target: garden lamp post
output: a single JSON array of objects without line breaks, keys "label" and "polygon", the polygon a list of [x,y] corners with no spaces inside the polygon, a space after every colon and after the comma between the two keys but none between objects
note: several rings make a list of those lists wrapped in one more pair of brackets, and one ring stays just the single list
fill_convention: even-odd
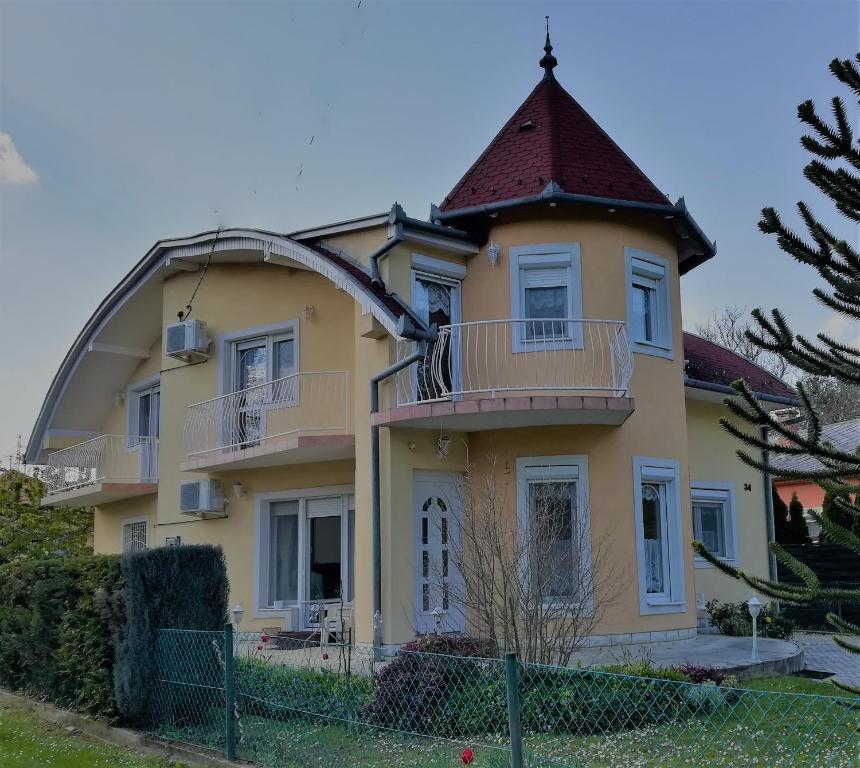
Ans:
[{"label": "garden lamp post", "polygon": [[757,646],[757,619],[760,613],[762,605],[761,601],[754,595],[747,603],[748,608],[752,621],[752,647],[750,661],[759,661],[759,656]]},{"label": "garden lamp post", "polygon": [[239,628],[244,611],[241,604],[237,604],[232,610],[233,617],[235,626],[238,631]]}]

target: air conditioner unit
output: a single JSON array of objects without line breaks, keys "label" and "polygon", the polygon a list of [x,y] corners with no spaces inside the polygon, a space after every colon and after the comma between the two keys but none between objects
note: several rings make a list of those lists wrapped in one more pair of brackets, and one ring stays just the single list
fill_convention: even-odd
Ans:
[{"label": "air conditioner unit", "polygon": [[205,321],[195,319],[174,323],[167,326],[165,332],[165,355],[188,362],[196,362],[208,359],[210,340],[207,335],[207,327]]},{"label": "air conditioner unit", "polygon": [[224,504],[224,499],[217,481],[208,479],[204,480],[182,481],[180,485],[180,512],[186,515],[204,517],[215,515],[221,516]]}]

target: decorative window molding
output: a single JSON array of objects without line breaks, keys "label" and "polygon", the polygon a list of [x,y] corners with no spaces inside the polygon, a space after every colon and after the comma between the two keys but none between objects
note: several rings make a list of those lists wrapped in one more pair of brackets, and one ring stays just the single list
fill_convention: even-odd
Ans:
[{"label": "decorative window molding", "polygon": [[149,527],[149,518],[145,516],[123,519],[121,523],[120,548],[121,553],[146,550],[149,545],[148,531]]},{"label": "decorative window molding", "polygon": [[418,271],[449,278],[453,280],[461,281],[465,279],[467,275],[467,270],[466,266],[458,263],[435,258],[416,253],[412,253],[411,258],[411,265],[412,269]]},{"label": "decorative window molding", "polygon": [[[255,552],[253,594],[253,616],[258,618],[285,617],[310,598],[310,544],[311,522],[315,517],[340,515],[340,527],[341,587],[349,603],[356,587],[352,582],[354,574],[355,503],[353,486],[333,486],[255,494]],[[288,574],[282,581],[281,588],[296,595],[283,599],[284,607],[275,607],[272,594],[274,573],[272,565],[273,547],[272,534],[274,517],[295,517],[295,526],[283,531],[284,541],[294,541],[295,573],[292,586]]]},{"label": "decorative window molding", "polygon": [[634,510],[638,572],[640,615],[686,612],[686,604],[679,462],[670,459],[633,457]]},{"label": "decorative window molding", "polygon": [[[572,566],[571,579],[591,586],[591,546],[588,477],[588,458],[584,455],[521,457],[516,460],[517,503],[517,519],[519,535],[527,542],[534,511],[532,504],[535,498],[534,489],[546,484],[574,484],[575,494],[575,507],[571,510],[570,531],[571,560]],[[587,612],[593,611],[593,593],[585,597]],[[524,563],[523,579],[528,579],[531,564]],[[545,597],[546,605],[551,605],[555,602],[550,595]],[[563,602],[569,596],[563,596],[558,602]]]},{"label": "decorative window molding", "polygon": [[[739,563],[739,555],[736,520],[735,487],[734,483],[716,483],[694,482],[691,486],[691,504],[693,519],[693,538],[703,541],[710,551],[736,567]],[[694,559],[695,568],[708,568],[713,566],[697,554]]]},{"label": "decorative window molding", "polygon": [[258,339],[263,340],[267,348],[267,377],[270,382],[273,371],[273,345],[279,341],[293,339],[293,362],[291,373],[298,372],[300,368],[300,356],[299,319],[284,322],[264,325],[239,330],[220,335],[217,339],[218,360],[217,373],[217,392],[219,396],[235,391],[234,381],[236,352],[239,345]]},{"label": "decorative window molding", "polygon": [[512,351],[516,353],[560,349],[581,349],[583,345],[583,331],[581,322],[563,323],[540,322],[540,318],[582,320],[582,292],[580,247],[578,243],[553,243],[513,247],[509,248],[511,318],[515,320],[536,319],[535,324],[517,323],[512,336]]},{"label": "decorative window molding", "polygon": [[[143,436],[157,438],[159,433],[158,414],[160,410],[160,374],[155,374],[128,386],[126,393],[126,449],[131,450],[138,449],[140,445],[139,437]],[[152,414],[152,421],[148,424],[141,424],[141,407],[145,402],[144,413]],[[156,408],[154,415],[151,409]]]},{"label": "decorative window molding", "polygon": [[633,352],[674,359],[670,279],[670,264],[668,259],[635,248],[625,247],[625,276],[628,332]]}]

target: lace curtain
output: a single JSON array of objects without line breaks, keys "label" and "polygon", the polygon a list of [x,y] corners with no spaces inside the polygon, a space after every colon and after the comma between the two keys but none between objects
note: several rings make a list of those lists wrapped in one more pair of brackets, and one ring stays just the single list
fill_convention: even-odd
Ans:
[{"label": "lace curtain", "polygon": [[423,318],[429,318],[433,313],[442,312],[446,317],[451,318],[451,291],[447,286],[419,279],[417,283],[416,300],[416,310]]}]

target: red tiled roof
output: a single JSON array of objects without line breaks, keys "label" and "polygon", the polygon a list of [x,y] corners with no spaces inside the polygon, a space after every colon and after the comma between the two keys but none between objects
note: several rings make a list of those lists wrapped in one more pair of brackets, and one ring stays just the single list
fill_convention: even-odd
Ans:
[{"label": "red tiled roof", "polygon": [[685,362],[685,374],[691,378],[714,384],[727,385],[738,379],[744,379],[753,391],[767,395],[794,398],[798,395],[783,382],[754,363],[722,346],[686,331],[683,335]]},{"label": "red tiled roof", "polygon": [[668,200],[634,163],[556,80],[552,75],[542,79],[439,207],[447,211],[539,194],[551,180],[567,193],[668,205]]}]

